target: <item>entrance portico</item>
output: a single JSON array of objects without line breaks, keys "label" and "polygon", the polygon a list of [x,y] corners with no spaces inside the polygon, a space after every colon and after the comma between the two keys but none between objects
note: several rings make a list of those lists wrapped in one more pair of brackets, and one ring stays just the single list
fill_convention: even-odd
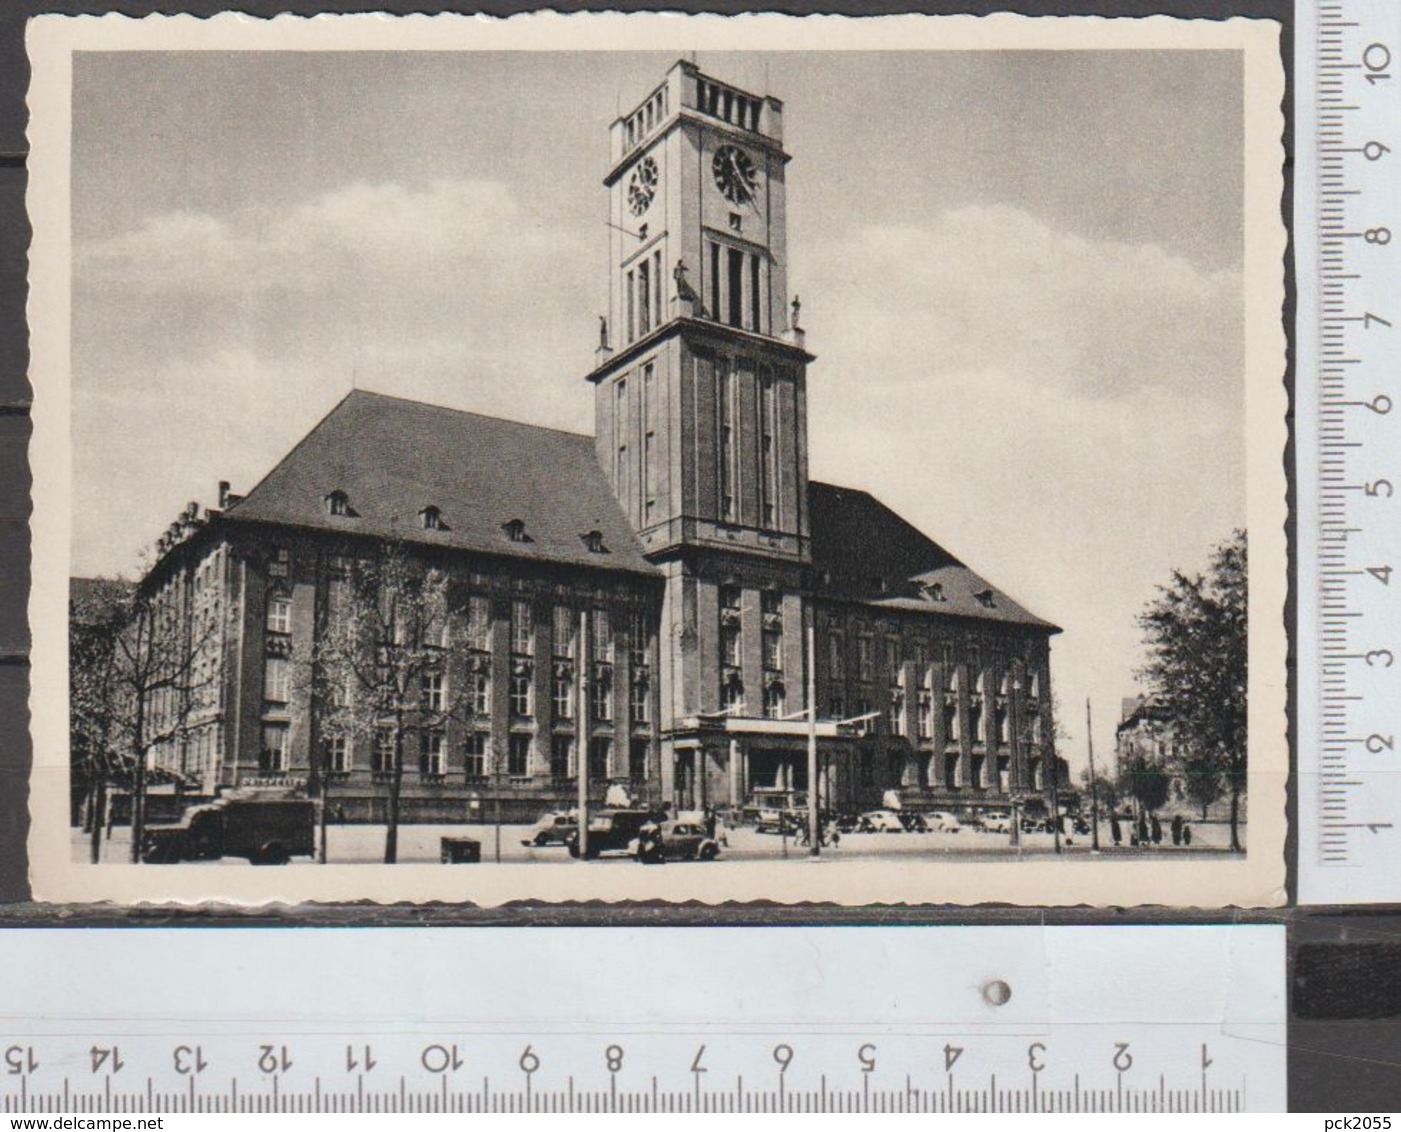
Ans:
[{"label": "entrance portico", "polygon": [[[738,809],[748,806],[792,806],[796,796],[805,795],[809,787],[808,760],[809,724],[805,721],[716,714],[685,718],[678,729],[664,739],[663,794],[678,808],[716,807]],[[852,724],[820,720],[815,727],[818,746],[819,797],[824,808],[836,795],[838,768],[858,734]]]}]

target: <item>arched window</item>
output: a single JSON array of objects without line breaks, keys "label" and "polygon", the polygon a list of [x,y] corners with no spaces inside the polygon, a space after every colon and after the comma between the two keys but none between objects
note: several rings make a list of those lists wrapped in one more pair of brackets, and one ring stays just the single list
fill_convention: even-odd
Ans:
[{"label": "arched window", "polygon": [[327,513],[332,516],[348,517],[353,515],[348,495],[342,490],[337,489],[330,492],[324,497],[324,501]]}]

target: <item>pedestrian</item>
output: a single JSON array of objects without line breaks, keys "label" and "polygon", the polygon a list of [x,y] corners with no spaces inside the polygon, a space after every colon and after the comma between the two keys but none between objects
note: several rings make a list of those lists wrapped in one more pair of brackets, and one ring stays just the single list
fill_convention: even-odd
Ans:
[{"label": "pedestrian", "polygon": [[1190,824],[1184,821],[1183,826],[1183,842],[1184,846],[1191,846],[1192,834]]},{"label": "pedestrian", "polygon": [[1161,823],[1155,812],[1150,816],[1151,840],[1154,845],[1160,844],[1162,840],[1162,828]]},{"label": "pedestrian", "polygon": [[704,820],[707,837],[714,841],[715,838],[717,821],[715,811],[712,807],[707,807],[704,812],[705,816]]},{"label": "pedestrian", "polygon": [[1110,822],[1112,839],[1114,846],[1119,847],[1122,843],[1122,832],[1120,822],[1117,814],[1111,814]]},{"label": "pedestrian", "polygon": [[1184,823],[1181,815],[1179,814],[1173,816],[1171,824],[1171,835],[1173,846],[1181,846],[1183,842],[1183,829]]},{"label": "pedestrian", "polygon": [[1138,844],[1145,847],[1149,842],[1149,828],[1146,813],[1140,810],[1137,822],[1137,828]]}]

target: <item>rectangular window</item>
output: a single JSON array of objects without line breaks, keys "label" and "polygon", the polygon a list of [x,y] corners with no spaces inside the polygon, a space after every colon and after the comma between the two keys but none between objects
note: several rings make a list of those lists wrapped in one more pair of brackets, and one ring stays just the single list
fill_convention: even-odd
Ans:
[{"label": "rectangular window", "polygon": [[468,707],[471,713],[480,716],[490,715],[490,679],[489,672],[484,669],[469,672],[468,678],[467,699]]},{"label": "rectangular window", "polygon": [[269,600],[267,612],[267,632],[277,634],[288,634],[291,630],[291,623],[292,603],[290,598],[285,596],[274,596]]},{"label": "rectangular window", "polygon": [[488,775],[487,756],[489,737],[486,732],[475,732],[468,735],[463,747],[465,776],[468,781],[483,781]]},{"label": "rectangular window", "polygon": [[643,445],[641,467],[644,522],[650,524],[654,516],[656,475],[653,464],[655,459],[654,405],[655,387],[655,366],[651,362],[643,367],[642,411]]},{"label": "rectangular window", "polygon": [[511,734],[509,738],[507,768],[507,775],[512,778],[523,778],[529,775],[530,752],[532,736],[525,734]]},{"label": "rectangular window", "polygon": [[265,661],[264,698],[268,703],[285,704],[289,701],[290,676],[290,661],[284,657],[267,657]]},{"label": "rectangular window", "polygon": [[572,669],[561,667],[553,675],[552,695],[553,713],[555,720],[568,720],[574,717],[574,685],[572,675]]},{"label": "rectangular window", "polygon": [[323,758],[326,771],[333,774],[347,774],[350,770],[350,760],[348,739],[344,736],[332,736],[323,739]]},{"label": "rectangular window", "polygon": [[445,710],[446,700],[445,676],[440,672],[430,672],[422,673],[421,684],[423,709],[428,712],[435,713],[441,713]]},{"label": "rectangular window", "polygon": [[637,285],[638,289],[637,302],[639,318],[639,335],[644,336],[650,332],[652,307],[651,298],[651,266],[649,261],[644,258],[637,267]]},{"label": "rectangular window", "polygon": [[522,600],[512,601],[511,619],[512,653],[519,656],[533,656],[533,610],[530,602]]},{"label": "rectangular window", "polygon": [[395,751],[395,740],[393,732],[387,729],[380,729],[375,732],[372,745],[371,760],[371,767],[373,774],[381,776],[392,774],[394,769]]},{"label": "rectangular window", "polygon": [[588,769],[590,778],[596,781],[608,778],[611,752],[611,739],[601,737],[590,740],[589,749]]},{"label": "rectangular window", "polygon": [[595,608],[592,613],[592,654],[594,660],[603,663],[611,663],[613,655],[612,650],[612,632],[609,611],[603,608]]},{"label": "rectangular window", "polygon": [[592,714],[595,721],[608,722],[613,719],[613,695],[611,677],[604,671],[597,669],[591,687]]},{"label": "rectangular window", "polygon": [[532,680],[530,674],[512,674],[509,687],[510,709],[512,716],[519,718],[529,718],[533,715],[532,692]]},{"label": "rectangular window", "polygon": [[899,641],[895,638],[885,638],[885,668],[887,673],[893,676],[899,670]]},{"label": "rectangular window", "polygon": [[719,321],[721,316],[720,246],[714,242],[709,242],[710,256],[710,288],[711,294],[710,315],[712,319]]},{"label": "rectangular window", "polygon": [[766,671],[777,672],[782,672],[783,634],[781,630],[770,629],[766,628],[762,633],[763,666]]},{"label": "rectangular window", "polygon": [[561,658],[573,658],[577,641],[577,621],[574,609],[566,605],[555,605],[553,611],[553,656]]},{"label": "rectangular window", "polygon": [[777,394],[772,376],[764,375],[760,383],[760,491],[762,526],[771,529],[776,526],[778,482],[776,435],[777,431]]},{"label": "rectangular window", "polygon": [[732,712],[736,711],[743,705],[743,685],[736,675],[732,677],[727,675],[722,681],[720,692],[721,705],[724,710]]},{"label": "rectangular window", "polygon": [[839,695],[835,695],[829,698],[829,715],[833,718],[839,720],[845,718],[845,701],[843,697]]},{"label": "rectangular window", "polygon": [[744,264],[744,253],[735,249],[728,249],[727,262],[728,324],[737,327],[743,327],[743,300]]},{"label": "rectangular window", "polygon": [[647,771],[649,744],[647,740],[635,739],[630,743],[629,754],[629,779],[635,785],[643,785],[647,779]]},{"label": "rectangular window", "polygon": [[635,319],[634,272],[628,271],[626,275],[625,297],[626,307],[626,330],[628,343],[634,342],[635,336]]},{"label": "rectangular window", "polygon": [[289,766],[289,728],[285,725],[264,725],[262,733],[263,741],[262,757],[260,761],[260,770],[267,774],[276,774],[285,773]]},{"label": "rectangular window", "polygon": [[873,677],[873,640],[868,636],[863,635],[856,638],[857,654],[857,675],[859,680],[870,681]]},{"label": "rectangular window", "polygon": [[491,622],[490,599],[483,595],[471,595],[468,602],[467,647],[478,650],[489,651],[491,647]]},{"label": "rectangular window", "polygon": [[574,741],[572,737],[556,735],[551,740],[550,771],[552,778],[558,781],[564,781],[574,777]]},{"label": "rectangular window", "polygon": [[843,640],[840,634],[834,633],[828,637],[829,661],[830,677],[835,680],[841,680],[844,676],[844,659]]},{"label": "rectangular window", "polygon": [[761,318],[762,298],[761,285],[761,270],[760,259],[757,254],[751,254],[749,258],[750,262],[750,328],[757,333],[762,333],[763,328]]},{"label": "rectangular window", "polygon": [[776,719],[781,718],[785,713],[786,696],[783,686],[777,683],[770,683],[765,688],[763,698],[764,714],[767,718]]},{"label": "rectangular window", "polygon": [[649,702],[650,698],[650,690],[648,684],[635,681],[630,685],[630,717],[632,722],[636,724],[647,724],[650,720]]},{"label": "rectangular window", "polygon": [[420,735],[420,747],[419,770],[421,776],[429,778],[441,778],[444,774],[444,738],[441,732],[425,732]]},{"label": "rectangular window", "polygon": [[664,320],[663,302],[664,292],[661,250],[656,250],[653,256],[653,279],[654,313],[653,322],[655,326],[660,326]]},{"label": "rectangular window", "polygon": [[629,615],[628,649],[630,666],[636,668],[646,666],[648,659],[648,642],[649,636],[647,615],[639,611],[632,611]]},{"label": "rectangular window", "polygon": [[736,519],[734,471],[733,399],[731,389],[731,375],[723,362],[716,365],[716,380],[718,444],[717,470],[719,482],[720,516],[722,520],[731,521]]},{"label": "rectangular window", "polygon": [[897,736],[904,735],[904,706],[905,698],[903,686],[893,685],[890,690],[888,719],[890,733]]},{"label": "rectangular window", "polygon": [[739,625],[724,625],[721,629],[721,655],[722,663],[734,667],[738,667],[742,664],[741,631]]},{"label": "rectangular window", "polygon": [[918,694],[918,738],[923,739],[928,739],[932,737],[933,715],[933,699],[931,690],[926,687],[921,687]]}]

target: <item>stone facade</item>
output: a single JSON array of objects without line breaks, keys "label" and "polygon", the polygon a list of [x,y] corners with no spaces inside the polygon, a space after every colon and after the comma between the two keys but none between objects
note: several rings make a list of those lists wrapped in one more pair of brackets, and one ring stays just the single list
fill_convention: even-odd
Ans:
[{"label": "stone facade", "polygon": [[452,719],[405,758],[404,821],[463,821],[498,811],[515,821],[576,797],[580,747],[588,749],[591,794],[621,782],[652,802],[733,807],[795,804],[808,789],[808,687],[814,688],[823,806],[870,809],[896,790],[907,804],[966,806],[1044,792],[1053,755],[1049,639],[1057,627],[1035,617],[864,492],[811,482],[807,463],[808,354],[797,301],[788,299],[782,104],[715,81],[684,60],[611,131],[612,304],[588,378],[596,392],[592,439],[353,393],[244,500],[224,490],[217,510],[185,513],[144,585],[178,594],[178,609],[221,625],[210,677],[216,688],[186,740],[160,755],[207,792],[259,783],[328,783],[328,805],[347,820],[383,820],[386,776],[372,742],[326,743],[295,667],[326,618],[339,563],[390,537],[450,575],[454,604],[476,610],[468,640],[454,642],[443,672],[449,686],[477,688],[470,720]]}]

